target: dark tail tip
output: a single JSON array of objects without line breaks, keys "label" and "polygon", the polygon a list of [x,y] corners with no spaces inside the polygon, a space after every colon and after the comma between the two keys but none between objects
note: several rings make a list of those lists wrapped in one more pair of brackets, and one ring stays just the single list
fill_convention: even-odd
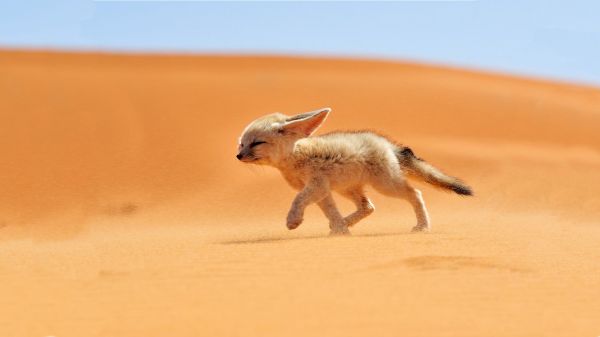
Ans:
[{"label": "dark tail tip", "polygon": [[465,185],[453,185],[451,188],[454,192],[460,195],[471,196],[473,195],[471,188]]},{"label": "dark tail tip", "polygon": [[412,150],[411,148],[404,146],[400,148],[399,148],[396,153],[402,158],[409,159],[415,159],[421,161],[423,161],[423,159],[416,156]]},{"label": "dark tail tip", "polygon": [[408,147],[403,147],[399,150],[399,154],[400,154],[407,157],[415,157],[414,152]]}]

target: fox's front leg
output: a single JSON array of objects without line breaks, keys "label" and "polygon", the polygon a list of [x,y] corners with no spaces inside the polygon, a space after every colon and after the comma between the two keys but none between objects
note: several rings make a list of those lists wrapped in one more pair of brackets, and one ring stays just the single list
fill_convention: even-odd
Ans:
[{"label": "fox's front leg", "polygon": [[302,222],[305,208],[310,204],[314,202],[318,202],[327,196],[329,192],[328,186],[323,179],[311,179],[299,193],[295,198],[289,211],[287,217],[287,227],[291,230],[297,228]]}]

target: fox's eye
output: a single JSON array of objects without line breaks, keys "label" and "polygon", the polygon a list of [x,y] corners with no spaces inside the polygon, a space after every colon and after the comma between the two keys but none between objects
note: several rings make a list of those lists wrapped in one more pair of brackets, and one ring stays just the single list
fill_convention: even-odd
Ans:
[{"label": "fox's eye", "polygon": [[267,143],[264,141],[254,141],[256,142],[252,142],[250,145],[250,148],[252,148],[262,144]]}]

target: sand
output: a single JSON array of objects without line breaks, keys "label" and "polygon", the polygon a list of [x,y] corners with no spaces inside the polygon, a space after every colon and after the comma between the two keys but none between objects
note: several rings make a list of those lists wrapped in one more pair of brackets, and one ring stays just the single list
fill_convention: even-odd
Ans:
[{"label": "sand", "polygon": [[[406,63],[352,60],[252,57],[79,54],[11,51],[0,51],[0,279],[0,336],[599,336],[600,328],[600,90],[592,87]],[[373,128],[409,146],[422,158],[471,184],[477,196],[466,199],[419,184],[431,214],[433,229],[430,234],[409,234],[415,220],[408,203],[371,193],[377,212],[353,228],[353,237],[329,238],[327,222],[315,206],[309,207],[305,221],[295,232],[285,229],[285,216],[294,193],[274,169],[245,165],[235,160],[238,135],[249,121],[268,112],[300,113],[328,105],[334,109],[320,133],[341,129]],[[346,201],[337,198],[345,213],[353,209]]]}]

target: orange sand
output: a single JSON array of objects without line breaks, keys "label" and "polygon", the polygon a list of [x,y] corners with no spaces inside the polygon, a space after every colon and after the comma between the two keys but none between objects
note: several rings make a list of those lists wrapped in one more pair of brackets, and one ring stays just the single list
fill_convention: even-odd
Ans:
[{"label": "orange sand", "polygon": [[[253,57],[129,56],[2,51],[0,55],[0,270],[0,336],[442,336],[600,336],[600,89],[410,64],[364,61]],[[408,234],[415,218],[407,203],[371,193],[378,211],[354,228],[352,237],[329,238],[326,220],[315,207],[310,207],[304,225],[290,233],[283,221],[294,194],[275,170],[240,164],[234,159],[238,134],[251,119],[268,112],[298,113],[324,106],[334,109],[321,133],[337,129],[374,128],[412,147],[416,154],[473,185],[477,197],[464,199],[421,185],[433,222],[432,234]],[[352,209],[347,201],[339,200],[345,213]]]}]

